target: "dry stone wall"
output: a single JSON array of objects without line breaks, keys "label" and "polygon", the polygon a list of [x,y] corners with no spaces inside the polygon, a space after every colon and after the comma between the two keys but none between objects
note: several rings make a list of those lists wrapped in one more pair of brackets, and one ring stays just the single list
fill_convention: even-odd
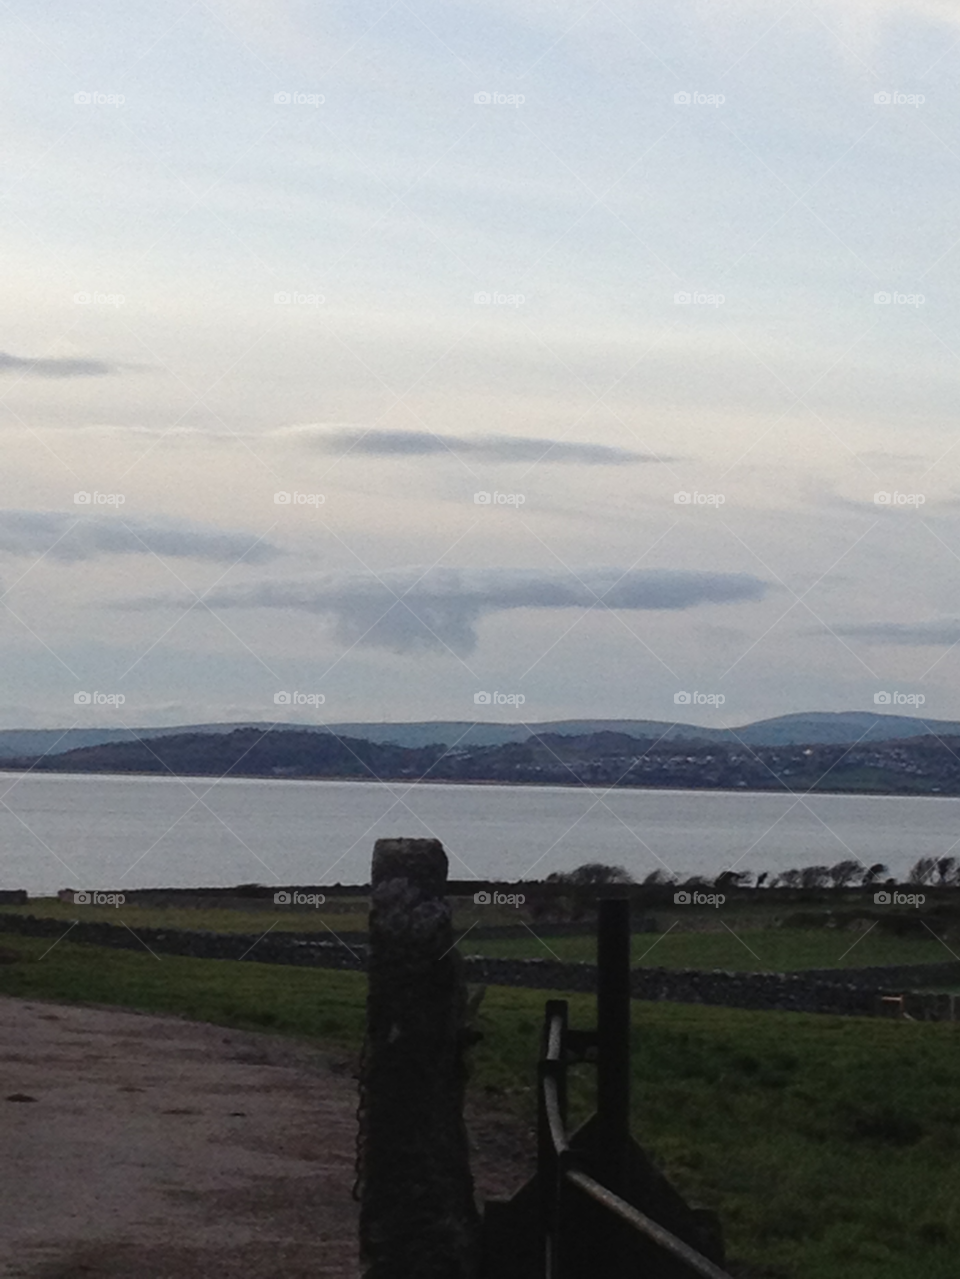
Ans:
[{"label": "dry stone wall", "polygon": [[[924,991],[923,987],[960,985],[960,962],[835,970],[826,969],[780,974],[636,967],[631,976],[633,997],[640,1000],[698,1003],[750,1009],[850,1015],[899,1015],[901,1009],[883,999],[904,995],[903,1011],[920,1020],[956,1020],[956,997],[948,992]],[[82,920],[69,929],[70,941],[138,950],[144,945],[157,952],[201,958],[322,967],[360,971],[367,967],[366,945],[346,938],[349,943],[297,935],[226,934],[189,930],[138,928],[135,935],[121,925]],[[470,983],[592,993],[596,988],[595,965],[543,959],[510,959],[470,956],[463,958],[463,974]],[[59,938],[68,932],[63,920],[0,912],[0,932]]]}]

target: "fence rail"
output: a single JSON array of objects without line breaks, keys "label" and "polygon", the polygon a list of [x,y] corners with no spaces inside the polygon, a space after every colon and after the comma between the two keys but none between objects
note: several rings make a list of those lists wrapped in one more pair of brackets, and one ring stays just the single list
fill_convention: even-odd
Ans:
[{"label": "fence rail", "polygon": [[[596,1032],[570,1029],[567,1001],[551,1000],[546,1003],[538,1075],[538,1161],[543,1279],[580,1279],[602,1267],[605,1279],[634,1279],[641,1274],[650,1279],[730,1279],[728,1272],[630,1201],[632,1144],[629,1128],[629,902],[614,899],[601,902],[598,936],[598,1023]],[[596,1139],[590,1157],[582,1153],[567,1130],[567,1075],[569,1064],[595,1057],[597,1069]]]},{"label": "fence rail", "polygon": [[[543,1037],[544,1051],[540,1063],[540,1171],[543,1176],[543,1211],[545,1230],[545,1279],[565,1279],[570,1272],[564,1261],[567,1234],[578,1229],[577,1214],[568,1213],[569,1190],[573,1189],[592,1200],[613,1217],[644,1238],[686,1269],[684,1273],[702,1279],[731,1279],[726,1272],[580,1167],[578,1158],[571,1146],[566,1127],[566,1071],[572,1052],[579,1053],[595,1039],[589,1032],[577,1032],[567,1029],[567,1001],[549,1001],[546,1008]],[[621,1267],[620,1274],[635,1274],[635,1270]],[[610,1279],[621,1279],[616,1272]]]},{"label": "fence rail", "polygon": [[572,1168],[566,1174],[567,1180],[619,1218],[627,1225],[646,1237],[674,1259],[686,1265],[690,1274],[708,1279],[731,1279],[730,1275],[650,1218],[603,1186],[587,1174]]}]

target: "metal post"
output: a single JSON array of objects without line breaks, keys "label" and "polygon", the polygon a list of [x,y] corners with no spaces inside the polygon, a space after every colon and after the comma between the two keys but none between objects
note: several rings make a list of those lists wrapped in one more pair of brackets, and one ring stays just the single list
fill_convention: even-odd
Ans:
[{"label": "metal post", "polygon": [[[561,1121],[565,1132],[567,1115],[566,1044],[568,1006],[566,1001],[547,1000],[538,1079],[538,1173],[541,1201],[541,1229],[543,1244],[543,1279],[561,1279],[564,1273],[562,1204],[564,1187],[562,1154],[556,1150],[547,1112],[544,1085],[547,1078],[552,1079],[556,1086]],[[555,1023],[559,1019],[559,1035],[553,1035]]]},{"label": "metal post", "polygon": [[616,1194],[624,1195],[626,1191],[629,1132],[630,1052],[630,901],[625,898],[610,898],[599,901],[598,922],[598,1028],[597,1107],[600,1142],[600,1172],[602,1181]]}]

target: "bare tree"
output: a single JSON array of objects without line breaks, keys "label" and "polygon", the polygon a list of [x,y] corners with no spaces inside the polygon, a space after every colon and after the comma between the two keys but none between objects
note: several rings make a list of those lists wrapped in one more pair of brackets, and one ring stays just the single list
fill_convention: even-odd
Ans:
[{"label": "bare tree", "polygon": [[825,887],[829,874],[829,868],[821,865],[815,865],[800,869],[800,887],[804,889],[813,889]]},{"label": "bare tree", "polygon": [[793,868],[780,873],[777,877],[775,882],[776,886],[792,889],[799,887],[801,880],[801,871]]},{"label": "bare tree", "polygon": [[842,888],[848,885],[860,875],[863,868],[860,862],[850,859],[846,859],[839,862],[829,869],[829,878],[834,888]]},{"label": "bare tree", "polygon": [[587,863],[560,875],[560,879],[578,886],[613,884],[628,884],[634,882],[632,875],[623,867],[608,865],[600,863]]},{"label": "bare tree", "polygon": [[957,858],[953,856],[946,856],[936,859],[936,871],[938,878],[938,886],[945,886],[953,880],[958,866]]},{"label": "bare tree", "polygon": [[635,882],[626,868],[598,863],[587,863],[568,871],[554,872],[547,876],[547,882],[569,885],[569,895],[565,895],[569,919],[574,922],[585,918],[589,910],[593,909],[597,895],[594,889],[610,884],[631,884]]},{"label": "bare tree", "polygon": [[752,872],[747,871],[739,872],[729,869],[720,873],[714,881],[713,886],[722,891],[747,886],[747,881],[752,877]]},{"label": "bare tree", "polygon": [[671,884],[675,882],[676,876],[662,869],[656,869],[648,874],[642,881],[643,885],[648,886],[663,886]]},{"label": "bare tree", "polygon": [[908,879],[911,884],[921,885],[930,883],[937,872],[937,864],[936,859],[929,857],[921,857],[910,869]]},{"label": "bare tree", "polygon": [[865,887],[873,883],[888,872],[888,867],[882,863],[874,863],[864,873],[862,882]]}]

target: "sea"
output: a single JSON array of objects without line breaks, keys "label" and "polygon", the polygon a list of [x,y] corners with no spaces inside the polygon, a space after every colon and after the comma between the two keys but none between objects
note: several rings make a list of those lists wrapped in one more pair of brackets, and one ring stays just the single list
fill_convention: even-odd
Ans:
[{"label": "sea", "polygon": [[442,842],[449,856],[451,878],[512,882],[599,861],[625,867],[638,881],[657,869],[683,877],[698,874],[711,877],[728,868],[773,874],[789,868],[851,859],[886,865],[899,876],[919,857],[957,854],[960,843],[960,798],[773,794],[695,790],[598,789],[521,786],[108,776],[0,773],[0,887],[44,896],[65,888],[121,891],[149,887],[222,887],[251,882],[274,886],[368,882],[374,840],[387,836],[435,837]]}]

